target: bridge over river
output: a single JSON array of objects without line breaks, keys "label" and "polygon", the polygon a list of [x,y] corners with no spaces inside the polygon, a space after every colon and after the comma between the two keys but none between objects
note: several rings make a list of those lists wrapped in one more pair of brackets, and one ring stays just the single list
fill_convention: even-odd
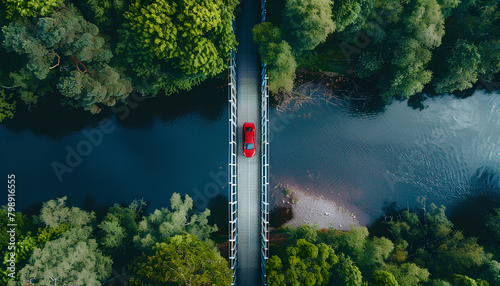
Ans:
[{"label": "bridge over river", "polygon": [[[235,24],[234,29],[239,43],[237,53],[232,50],[229,71],[229,211],[230,215],[229,228],[229,258],[231,267],[233,271],[233,285],[266,285],[266,275],[265,264],[268,257],[268,235],[269,213],[268,193],[269,183],[268,100],[267,77],[266,67],[260,63],[257,48],[252,39],[252,29],[255,24],[265,20],[265,0],[261,0],[259,9],[258,1],[242,0],[242,12]],[[253,122],[256,127],[257,146],[255,156],[248,158],[244,156],[242,148],[243,126],[244,122]]]}]

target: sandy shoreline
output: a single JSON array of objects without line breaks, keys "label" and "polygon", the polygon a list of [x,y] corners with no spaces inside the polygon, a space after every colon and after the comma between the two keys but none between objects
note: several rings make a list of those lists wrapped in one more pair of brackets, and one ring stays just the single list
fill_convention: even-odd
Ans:
[{"label": "sandy shoreline", "polygon": [[322,197],[322,196],[311,195],[299,190],[293,190],[293,195],[297,202],[292,205],[293,219],[287,222],[284,226],[296,227],[305,224],[313,225],[315,224],[319,225],[319,228],[328,228],[332,227],[338,230],[349,230],[351,224],[357,227],[363,226],[355,214],[350,212],[341,205]]}]

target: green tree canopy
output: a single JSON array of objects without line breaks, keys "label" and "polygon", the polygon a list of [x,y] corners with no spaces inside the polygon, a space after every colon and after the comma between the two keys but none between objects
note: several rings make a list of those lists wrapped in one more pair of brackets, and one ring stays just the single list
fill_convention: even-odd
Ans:
[{"label": "green tree canopy", "polygon": [[149,256],[145,254],[141,255],[135,262],[133,268],[135,275],[130,281],[132,285],[187,285],[230,285],[232,281],[232,273],[226,260],[220,256],[217,250],[210,246],[193,235],[189,234],[183,235],[176,235],[165,240],[165,242],[159,243],[154,247],[154,254]]},{"label": "green tree canopy", "polygon": [[15,109],[16,105],[16,101],[11,100],[11,95],[7,96],[4,91],[5,90],[0,90],[0,124],[3,120],[8,119],[12,119],[14,116]]},{"label": "green tree canopy", "polygon": [[290,92],[293,88],[293,83],[295,76],[295,72],[297,65],[290,46],[286,41],[282,40],[281,32],[279,28],[274,26],[268,22],[264,22],[257,25],[253,28],[253,38],[258,47],[262,62],[266,64],[268,68],[269,83],[268,87],[271,92],[276,93],[281,91]]},{"label": "green tree canopy", "polygon": [[30,278],[34,278],[42,285],[51,285],[54,283],[51,278],[58,278],[58,282],[62,284],[75,285],[100,285],[111,273],[111,268],[112,262],[110,258],[103,255],[99,249],[96,241],[90,238],[91,232],[90,227],[86,227],[74,228],[64,233],[60,238],[46,243],[42,249],[36,248],[28,263],[24,268],[20,270],[20,282],[16,282],[15,285],[24,285]]},{"label": "green tree canopy", "polygon": [[54,200],[51,200],[44,202],[41,210],[39,218],[42,223],[47,226],[52,227],[57,227],[62,224],[66,224],[72,227],[81,227],[90,225],[94,222],[95,218],[94,212],[90,212],[84,211],[77,207],[67,207],[66,204],[67,196]]},{"label": "green tree canopy", "polygon": [[394,276],[394,275],[388,272],[380,270],[375,270],[372,275],[372,280],[370,284],[372,286],[399,286],[399,285]]},{"label": "green tree canopy", "polygon": [[497,239],[500,239],[500,207],[499,209],[495,209],[493,213],[489,214],[486,219],[485,225],[490,229]]},{"label": "green tree canopy", "polygon": [[95,112],[100,110],[99,105],[113,106],[117,100],[123,101],[133,89],[130,82],[119,72],[107,64],[113,55],[99,34],[97,26],[86,21],[74,7],[70,5],[47,17],[38,18],[35,26],[28,22],[14,22],[2,28],[4,35],[3,46],[10,52],[15,52],[27,57],[27,71],[23,69],[11,75],[17,88],[20,88],[21,98],[29,103],[36,102],[36,96],[52,91],[55,85],[66,98],[67,102],[71,105]]},{"label": "green tree canopy", "polygon": [[295,51],[310,50],[314,49],[319,44],[324,41],[328,35],[334,31],[335,25],[332,19],[332,6],[333,2],[330,0],[287,0],[286,4],[283,11],[283,24],[282,28],[285,32],[287,40],[292,46]]},{"label": "green tree canopy", "polygon": [[[375,45],[370,46],[367,50],[362,53],[355,70],[358,76],[363,77],[370,76],[376,73],[380,75],[378,85],[382,98],[389,101],[394,97],[406,98],[423,90],[424,86],[432,80],[432,72],[427,66],[431,59],[432,49],[440,46],[444,32],[444,18],[439,5],[436,0],[401,1],[395,0],[384,2],[377,2],[375,12],[365,26],[369,34],[371,34]],[[386,27],[381,28],[380,25],[373,25],[380,22],[379,14],[388,15],[384,17]]]},{"label": "green tree canopy", "polygon": [[477,47],[472,43],[459,39],[452,51],[450,56],[446,58],[447,67],[447,71],[439,76],[436,80],[434,84],[436,92],[442,93],[445,92],[451,92],[457,90],[463,90],[471,87],[478,79],[478,66],[481,61],[481,56]]},{"label": "green tree canopy", "polygon": [[[281,266],[281,259],[277,257],[271,259],[270,265],[272,274],[269,281],[275,285],[318,285],[326,285],[331,275],[331,268],[338,262],[338,258],[331,247],[323,243],[315,244],[302,239],[298,239],[296,243],[286,249],[285,267]],[[283,272],[279,273],[281,268]]]},{"label": "green tree canopy", "polygon": [[136,222],[143,210],[144,204],[142,201],[135,201],[127,207],[123,207],[118,204],[116,204],[109,208],[106,215],[98,226],[99,230],[98,235],[98,241],[106,253],[113,254],[118,254],[130,249],[133,244],[133,238],[138,232],[138,224]]},{"label": "green tree canopy", "polygon": [[334,267],[332,278],[334,285],[355,286],[363,286],[363,280],[362,273],[351,258],[341,253],[338,255],[339,259],[339,263],[337,263]]},{"label": "green tree canopy", "polygon": [[156,95],[160,90],[164,90],[167,94],[183,89],[187,89],[209,77],[213,77],[223,71],[227,66],[230,54],[230,50],[236,46],[236,40],[232,30],[232,22],[237,1],[230,1],[188,0],[184,1],[162,0],[157,0],[146,3],[136,2],[131,4],[129,10],[124,14],[125,20],[121,33],[122,40],[117,49],[126,56],[128,66],[131,65],[138,77],[152,77],[151,83],[140,88],[140,92]]},{"label": "green tree canopy", "polygon": [[136,247],[141,250],[147,253],[151,253],[151,249],[156,243],[161,242],[170,237],[176,235],[187,233],[194,235],[205,242],[210,243],[209,235],[218,230],[216,225],[212,226],[208,224],[208,218],[210,215],[210,210],[206,210],[198,214],[192,214],[193,202],[192,198],[186,195],[184,201],[178,193],[174,193],[170,200],[170,208],[164,208],[155,211],[141,221],[138,226],[138,234],[134,236],[133,240]]},{"label": "green tree canopy", "polygon": [[10,19],[16,19],[33,17],[37,15],[46,16],[50,15],[59,7],[63,6],[64,0],[2,0],[7,8],[7,17]]},{"label": "green tree canopy", "polygon": [[375,0],[347,0],[345,1],[333,1],[332,16],[333,21],[336,27],[335,31],[340,32],[347,28],[345,27],[352,26],[357,32],[364,23],[364,22],[373,8]]}]

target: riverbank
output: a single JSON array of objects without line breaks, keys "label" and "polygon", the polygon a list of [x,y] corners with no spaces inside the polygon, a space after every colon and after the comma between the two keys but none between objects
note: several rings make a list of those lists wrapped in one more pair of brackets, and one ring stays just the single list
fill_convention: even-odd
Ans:
[{"label": "riverbank", "polygon": [[297,227],[304,224],[314,225],[315,224],[319,226],[319,228],[330,228],[332,227],[338,230],[348,231],[351,225],[358,227],[363,226],[356,215],[348,210],[343,205],[327,199],[320,195],[312,195],[300,190],[293,190],[292,193],[294,203],[291,208],[293,213],[293,218],[282,226]]}]

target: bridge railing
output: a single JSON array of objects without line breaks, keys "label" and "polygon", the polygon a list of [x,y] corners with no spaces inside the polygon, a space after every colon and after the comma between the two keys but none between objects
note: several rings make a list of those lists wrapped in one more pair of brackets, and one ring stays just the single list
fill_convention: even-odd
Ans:
[{"label": "bridge railing", "polygon": [[238,224],[238,204],[237,181],[237,99],[236,76],[236,56],[233,49],[231,52],[229,71],[228,95],[229,99],[228,107],[229,121],[229,164],[228,168],[229,204],[229,258],[230,266],[233,272],[233,281],[232,285],[236,285],[237,273],[237,260]]},{"label": "bridge railing", "polygon": [[[261,78],[261,207],[260,205],[261,213],[261,224],[260,228],[261,236],[261,273],[262,285],[267,285],[267,281],[266,262],[269,256],[269,229],[268,231],[269,223],[269,101],[268,84],[267,67],[263,63],[262,67]],[[266,19],[266,0],[261,0],[261,20],[263,23]]]},{"label": "bridge railing", "polygon": [[269,256],[269,234],[268,230],[269,224],[269,102],[267,69],[264,64],[262,69],[261,98],[261,208],[261,253],[262,285],[267,285],[266,280],[267,276],[266,271],[266,261]]}]

